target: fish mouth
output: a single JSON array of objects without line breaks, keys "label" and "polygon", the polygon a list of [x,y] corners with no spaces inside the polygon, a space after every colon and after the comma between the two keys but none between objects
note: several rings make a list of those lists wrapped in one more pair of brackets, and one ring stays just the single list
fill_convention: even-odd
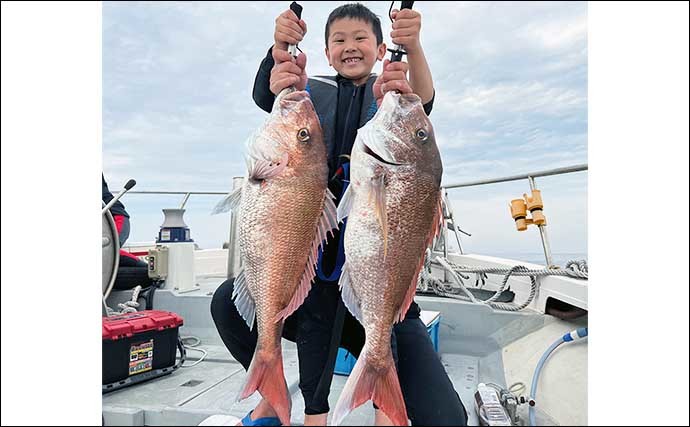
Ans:
[{"label": "fish mouth", "polygon": [[390,161],[384,159],[368,146],[365,144],[363,144],[363,152],[373,158],[380,163],[391,166],[399,166],[403,165],[403,164]]}]

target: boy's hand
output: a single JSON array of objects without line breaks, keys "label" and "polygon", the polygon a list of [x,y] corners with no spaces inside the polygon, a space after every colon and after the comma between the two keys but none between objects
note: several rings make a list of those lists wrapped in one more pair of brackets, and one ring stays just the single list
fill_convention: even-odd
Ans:
[{"label": "boy's hand", "polygon": [[401,93],[413,93],[406,76],[409,66],[406,62],[395,62],[391,63],[389,59],[384,60],[383,72],[376,80],[372,88],[374,96],[379,106],[386,92],[395,90]]},{"label": "boy's hand", "polygon": [[303,40],[303,38],[307,31],[307,27],[305,21],[299,19],[292,10],[288,9],[276,18],[275,23],[276,23],[274,37],[275,47],[286,52],[288,45],[296,45]]},{"label": "boy's hand", "polygon": [[421,13],[412,9],[404,9],[400,11],[394,9],[391,13],[391,17],[394,21],[392,25],[391,38],[393,43],[399,45],[403,45],[406,52],[414,55],[421,47],[419,37],[421,26]]},{"label": "boy's hand", "polygon": [[305,90],[307,82],[307,75],[305,70],[306,64],[306,54],[300,53],[296,59],[292,55],[285,50],[281,50],[274,46],[272,53],[275,63],[274,67],[271,71],[270,82],[270,90],[275,95],[279,94],[284,88],[294,85],[297,90]]}]

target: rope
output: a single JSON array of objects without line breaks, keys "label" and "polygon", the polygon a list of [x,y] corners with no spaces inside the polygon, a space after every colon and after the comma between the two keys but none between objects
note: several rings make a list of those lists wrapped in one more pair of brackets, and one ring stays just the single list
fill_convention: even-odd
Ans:
[{"label": "rope", "polygon": [[566,269],[569,269],[575,271],[581,272],[588,273],[588,268],[587,261],[585,260],[569,260],[566,264]]},{"label": "rope", "polygon": [[429,281],[434,292],[442,296],[458,299],[465,300],[469,299],[472,303],[481,304],[487,304],[493,308],[508,311],[518,311],[523,309],[531,303],[536,293],[538,287],[534,276],[530,276],[531,284],[530,294],[526,300],[520,304],[495,302],[507,286],[508,280],[511,274],[523,272],[527,269],[523,266],[514,266],[510,269],[507,269],[508,273],[504,278],[502,285],[489,299],[483,301],[477,300],[465,286],[456,273],[455,269],[450,265],[449,261],[437,256],[436,261],[446,269],[460,286],[460,290],[464,292],[466,296],[448,292],[446,287],[436,278],[429,276],[425,279]]},{"label": "rope", "polygon": [[132,291],[132,296],[130,300],[123,303],[118,303],[118,308],[120,308],[120,311],[116,311],[112,309],[103,301],[108,317],[115,315],[119,315],[138,311],[140,305],[137,301],[139,297],[139,294],[142,288],[139,284]]},{"label": "rope", "polygon": [[121,314],[136,312],[140,305],[138,302],[139,294],[141,290],[141,286],[137,285],[133,290],[131,300],[123,303],[118,304],[118,306],[121,310]]},{"label": "rope", "polygon": [[[447,259],[437,256],[434,262],[444,268],[460,287],[455,287],[448,283],[444,283],[432,276],[431,271],[431,251],[427,249],[423,268],[419,276],[417,289],[424,291],[430,290],[438,295],[471,302],[477,304],[485,304],[497,309],[508,311],[519,311],[528,306],[533,300],[538,289],[536,277],[552,275],[581,279],[588,279],[588,269],[586,260],[576,261],[572,260],[568,262],[565,269],[555,268],[531,269],[518,265],[508,268],[484,268],[459,265]],[[511,276],[529,276],[531,283],[530,293],[525,301],[520,304],[510,303],[501,303],[496,301],[508,286],[508,281]],[[486,284],[487,274],[505,274],[504,279],[499,289],[487,300],[477,300],[464,284],[463,279],[469,280],[469,273],[476,273],[475,287],[481,288]]]},{"label": "rope", "polygon": [[[546,276],[550,275],[563,276],[579,279],[588,279],[587,264],[585,260],[579,261],[570,261],[565,269],[557,268],[531,269],[524,268],[523,270],[514,272],[514,276]],[[471,267],[459,265],[449,260],[445,261],[455,270],[465,273],[503,274],[513,274],[509,268],[489,268]],[[573,264],[578,266],[573,268]],[[438,261],[439,257],[435,260]]]}]

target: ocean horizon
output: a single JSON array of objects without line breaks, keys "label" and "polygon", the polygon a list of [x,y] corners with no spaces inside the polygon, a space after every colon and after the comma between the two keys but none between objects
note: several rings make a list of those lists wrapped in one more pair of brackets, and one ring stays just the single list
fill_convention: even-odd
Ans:
[{"label": "ocean horizon", "polygon": [[[495,257],[512,259],[535,264],[542,265],[546,265],[545,257],[543,252],[539,253],[531,253],[481,253],[480,255],[496,256]],[[566,263],[572,260],[583,260],[587,261],[588,259],[587,253],[569,252],[562,253],[552,253],[552,257],[553,263],[564,268]]]}]

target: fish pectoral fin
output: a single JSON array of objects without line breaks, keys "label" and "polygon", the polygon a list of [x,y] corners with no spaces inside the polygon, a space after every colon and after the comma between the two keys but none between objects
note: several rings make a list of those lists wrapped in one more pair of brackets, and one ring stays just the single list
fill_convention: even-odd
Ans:
[{"label": "fish pectoral fin", "polygon": [[276,322],[285,319],[300,307],[306,298],[311,288],[312,281],[316,273],[315,265],[318,259],[318,250],[320,246],[324,245],[329,232],[333,236],[333,230],[338,228],[336,209],[334,202],[335,197],[327,188],[324,197],[323,210],[317,222],[313,239],[306,265],[299,284],[292,298],[286,307],[278,313],[274,319]]},{"label": "fish pectoral fin", "polygon": [[242,191],[242,187],[239,187],[228,195],[215,206],[211,213],[213,215],[230,211],[231,210],[236,211],[240,204],[241,200]]},{"label": "fish pectoral fin", "polygon": [[279,175],[286,167],[288,162],[288,154],[284,153],[279,161],[271,161],[263,159],[252,158],[252,160],[248,166],[248,178],[252,180],[259,181],[265,180]]},{"label": "fish pectoral fin", "polygon": [[372,192],[374,208],[379,225],[381,226],[383,243],[384,259],[385,260],[387,253],[388,234],[386,204],[386,195],[384,179],[385,179],[385,175],[380,175],[379,177],[372,180]]},{"label": "fish pectoral fin", "polygon": [[344,304],[353,316],[363,325],[363,318],[361,312],[360,302],[355,293],[351,285],[348,266],[348,262],[346,261],[343,266],[339,281],[339,285],[341,290],[341,296]]},{"label": "fish pectoral fin", "polygon": [[337,221],[342,222],[345,218],[349,216],[354,202],[355,194],[354,186],[350,183],[347,187],[339,204],[337,210]]},{"label": "fish pectoral fin", "polygon": [[232,298],[239,313],[247,324],[250,330],[253,328],[256,310],[255,302],[248,289],[245,277],[245,270],[242,270],[237,276],[234,281],[234,288]]}]

